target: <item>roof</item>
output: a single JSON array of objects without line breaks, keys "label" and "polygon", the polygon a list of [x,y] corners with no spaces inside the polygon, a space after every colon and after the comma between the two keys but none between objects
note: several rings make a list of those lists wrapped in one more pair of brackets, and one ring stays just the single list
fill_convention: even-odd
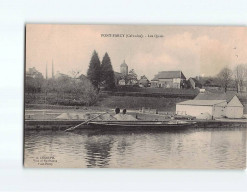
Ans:
[{"label": "roof", "polygon": [[140,79],[144,79],[148,80],[146,76],[144,75],[140,77]]},{"label": "roof", "polygon": [[195,83],[197,85],[201,85],[200,81],[195,78],[190,77],[189,79],[192,79]]},{"label": "roof", "polygon": [[149,82],[149,80],[147,79],[140,79],[139,82]]},{"label": "roof", "polygon": [[186,79],[183,73],[181,72],[183,71],[162,71],[160,72],[156,75],[155,76],[152,80],[153,81],[161,79],[166,79],[179,78]]},{"label": "roof", "polygon": [[211,106],[221,103],[225,102],[225,100],[189,100],[182,102],[176,104],[178,105],[189,105],[204,106]]},{"label": "roof", "polygon": [[149,82],[149,81],[145,75],[141,76],[141,78],[139,79],[139,83],[144,82]]},{"label": "roof", "polygon": [[121,78],[123,76],[122,73],[116,72],[114,70],[114,76],[117,78]]},{"label": "roof", "polygon": [[207,91],[204,93],[200,93],[193,99],[196,100],[227,100],[225,101],[230,102],[232,99],[236,94],[234,93],[213,93],[211,92]]}]

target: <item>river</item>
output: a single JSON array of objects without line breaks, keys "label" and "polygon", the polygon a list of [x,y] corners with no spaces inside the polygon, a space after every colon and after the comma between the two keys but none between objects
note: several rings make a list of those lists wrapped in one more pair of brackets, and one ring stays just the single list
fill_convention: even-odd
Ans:
[{"label": "river", "polygon": [[174,169],[178,168],[191,169],[245,169],[246,165],[246,128],[241,128],[235,129],[231,128],[227,129],[189,129],[175,132],[167,131],[164,132],[160,131],[116,131],[85,130],[78,132],[48,131],[25,131],[25,147],[24,154],[26,167],[65,167],[69,168],[73,167],[78,168],[159,168]]}]

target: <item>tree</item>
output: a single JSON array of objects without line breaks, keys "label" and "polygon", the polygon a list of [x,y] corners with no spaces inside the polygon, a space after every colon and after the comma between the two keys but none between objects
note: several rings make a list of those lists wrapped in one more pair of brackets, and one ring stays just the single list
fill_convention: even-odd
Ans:
[{"label": "tree", "polygon": [[135,69],[131,69],[129,72],[128,77],[128,84],[133,85],[137,83],[138,82],[137,75],[134,70]]},{"label": "tree", "polygon": [[107,52],[106,52],[103,58],[101,66],[101,72],[100,79],[101,77],[101,82],[105,88],[110,89],[116,88],[115,87],[115,77],[111,62],[110,58]]},{"label": "tree", "polygon": [[92,84],[87,78],[81,77],[80,80],[80,87],[81,91],[80,100],[83,101],[86,106],[90,106],[93,105],[97,102],[99,96],[98,92]]},{"label": "tree", "polygon": [[41,92],[43,85],[44,85],[44,81],[43,77],[34,77],[26,76],[25,90],[29,93],[31,92],[32,94]]},{"label": "tree", "polygon": [[87,76],[89,80],[90,80],[94,87],[99,88],[100,80],[100,61],[97,53],[94,49],[94,51],[91,58],[88,71],[87,72]]},{"label": "tree", "polygon": [[242,88],[244,83],[244,80],[247,76],[247,66],[243,64],[239,64],[234,70],[234,77],[236,85],[237,91],[238,93],[240,89],[240,92]]},{"label": "tree", "polygon": [[233,71],[228,68],[226,67],[222,69],[218,75],[218,78],[220,82],[222,87],[224,88],[225,92],[226,92],[229,85],[231,81],[233,73],[231,72]]}]

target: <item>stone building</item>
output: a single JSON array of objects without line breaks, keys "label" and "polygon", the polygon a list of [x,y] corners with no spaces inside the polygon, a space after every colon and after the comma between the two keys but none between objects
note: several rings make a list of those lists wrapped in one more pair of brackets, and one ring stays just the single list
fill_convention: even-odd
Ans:
[{"label": "stone building", "polygon": [[26,77],[37,78],[43,78],[42,72],[41,74],[35,67],[31,67],[33,68],[29,68],[27,72],[26,70]]},{"label": "stone building", "polygon": [[150,86],[150,82],[144,74],[143,76],[141,76],[140,80],[138,82],[139,86],[142,87],[149,87]]},{"label": "stone building", "polygon": [[166,88],[183,88],[185,84],[186,80],[186,78],[182,72],[183,71],[162,71],[155,75],[155,76],[151,81],[151,87]]}]

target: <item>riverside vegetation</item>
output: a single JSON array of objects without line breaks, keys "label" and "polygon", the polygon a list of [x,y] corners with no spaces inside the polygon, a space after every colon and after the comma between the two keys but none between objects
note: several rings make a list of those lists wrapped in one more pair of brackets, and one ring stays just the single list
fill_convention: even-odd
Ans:
[{"label": "riverside vegetation", "polygon": [[[42,105],[55,105],[62,108],[73,106],[77,108],[83,107],[113,108],[118,107],[130,109],[139,109],[143,107],[168,111],[175,111],[175,106],[177,102],[183,101],[188,99],[192,99],[200,92],[195,89],[174,89],[154,88],[146,87],[142,88],[138,86],[118,86],[116,80],[109,55],[106,52],[101,62],[96,51],[94,51],[92,55],[86,77],[78,71],[74,71],[71,76],[65,75],[53,78],[45,79],[41,73],[32,77],[26,75],[25,86],[25,104],[26,108],[42,108]],[[219,73],[218,78],[214,77],[207,79],[202,79],[205,85],[206,83],[222,85],[221,89],[224,91],[230,86],[236,84],[242,86],[244,85],[244,76],[246,73],[246,69],[244,65],[239,65],[232,73],[230,69],[224,69]],[[129,80],[137,79],[137,75],[133,74],[122,79]],[[230,78],[234,75],[235,80]]]}]

